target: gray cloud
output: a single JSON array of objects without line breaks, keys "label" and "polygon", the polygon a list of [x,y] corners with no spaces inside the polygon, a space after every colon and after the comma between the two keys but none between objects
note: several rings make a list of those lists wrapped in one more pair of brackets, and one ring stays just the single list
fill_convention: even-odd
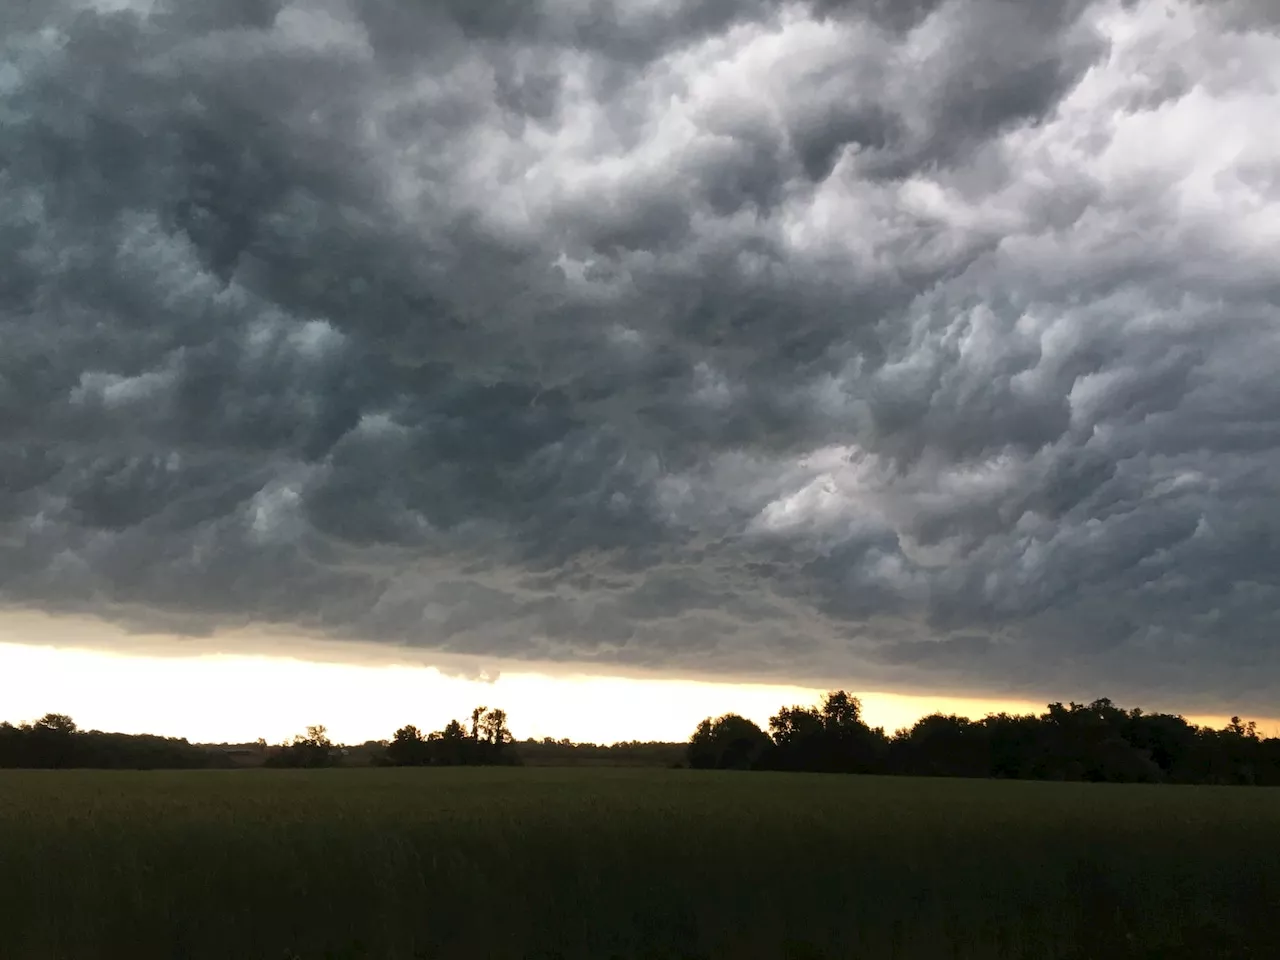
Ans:
[{"label": "gray cloud", "polygon": [[65,0],[0,12],[0,576],[0,602],[197,634],[255,623],[455,654],[920,689],[1061,690],[1261,708],[1279,691],[1280,532],[1273,509],[1280,479],[1280,291],[1273,264],[1280,210],[1280,150],[1261,133],[1275,111],[1280,42],[1264,4],[929,2],[392,4],[374,0],[88,3]]}]

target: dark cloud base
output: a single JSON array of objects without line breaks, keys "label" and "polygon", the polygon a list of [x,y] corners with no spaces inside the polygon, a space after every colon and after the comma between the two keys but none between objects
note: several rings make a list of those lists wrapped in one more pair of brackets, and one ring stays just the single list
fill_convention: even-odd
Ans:
[{"label": "dark cloud base", "polygon": [[0,603],[201,635],[254,622],[455,654],[777,679],[830,677],[899,688],[1063,689],[1265,705],[1279,693],[1280,291],[1274,272],[1280,153],[1260,135],[1275,107],[1276,22],[1259,6],[1005,2],[615,3],[160,2],[108,9],[62,0],[0,12]]}]

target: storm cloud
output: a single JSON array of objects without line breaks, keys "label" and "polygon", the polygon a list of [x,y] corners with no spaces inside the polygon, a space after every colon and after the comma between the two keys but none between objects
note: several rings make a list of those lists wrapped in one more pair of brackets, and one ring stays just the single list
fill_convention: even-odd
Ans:
[{"label": "storm cloud", "polygon": [[987,691],[1042,688],[1263,706],[1280,692],[1280,137],[1280,31],[1269,4],[964,0],[857,2],[235,0],[49,1],[0,11],[0,603],[201,635],[254,623],[451,654],[909,689]]}]

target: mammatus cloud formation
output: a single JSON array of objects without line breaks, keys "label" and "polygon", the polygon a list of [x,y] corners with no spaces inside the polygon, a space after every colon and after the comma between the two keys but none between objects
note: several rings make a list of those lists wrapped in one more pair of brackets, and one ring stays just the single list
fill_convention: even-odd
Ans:
[{"label": "mammatus cloud formation", "polygon": [[1221,698],[1256,708],[1280,692],[1280,137],[1280,23],[1271,4],[956,0],[818,2],[249,0],[85,3],[6,4],[0,26],[0,603],[194,633],[255,622],[456,653],[793,680],[839,677],[870,687],[1004,689],[1045,683],[1120,696]]}]

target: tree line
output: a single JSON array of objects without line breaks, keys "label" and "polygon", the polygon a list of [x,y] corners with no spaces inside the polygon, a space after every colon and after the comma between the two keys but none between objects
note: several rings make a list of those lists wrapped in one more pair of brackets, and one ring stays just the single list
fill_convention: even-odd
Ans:
[{"label": "tree line", "polygon": [[[891,735],[865,722],[859,698],[839,689],[825,695],[817,706],[784,706],[769,721],[767,732],[749,719],[733,714],[702,720],[683,749],[678,744],[634,743],[609,747],[552,740],[513,742],[505,710],[478,706],[466,721],[450,720],[442,729],[425,734],[414,725],[401,726],[388,741],[372,741],[349,750],[333,743],[324,726],[316,725],[281,745],[257,744],[257,762],[270,767],[515,765],[523,763],[682,766],[692,768],[1126,782],[1280,785],[1280,739],[1260,737],[1255,723],[1234,718],[1221,730],[1194,725],[1181,716],[1121,708],[1104,698],[1088,704],[1050,703],[1042,715],[993,714],[979,720],[935,713]],[[33,723],[0,723],[0,767],[54,768],[191,769],[235,767],[230,751],[177,738],[80,730],[66,714],[48,714]]]},{"label": "tree line", "polygon": [[32,723],[18,724],[0,723],[0,768],[192,769],[232,766],[225,754],[189,743],[186,739],[80,730],[73,719],[65,714],[49,713]]},{"label": "tree line", "polygon": [[[50,713],[31,723],[0,723],[0,768],[190,769],[229,768],[236,766],[229,751],[213,745],[191,744],[187,739],[83,730],[66,714]],[[513,740],[504,710],[480,706],[471,712],[469,725],[452,719],[441,730],[425,734],[410,724],[396,731],[391,741],[372,741],[360,753],[366,764],[378,766],[436,766],[518,764],[521,759],[511,747]],[[271,746],[259,740],[263,766],[282,768],[316,768],[343,765],[349,750],[332,742],[324,725],[314,725],[282,744]]]},{"label": "tree line", "polygon": [[[510,747],[512,739],[504,710],[479,706],[472,711],[469,726],[455,719],[450,721],[440,730],[424,734],[415,725],[407,725],[397,730],[390,741],[366,744],[369,763],[374,766],[429,766],[510,765],[519,763],[519,757]],[[330,741],[325,726],[309,726],[304,734],[296,736],[289,742],[270,751],[264,765],[271,767],[322,767],[338,765],[342,750]]]},{"label": "tree line", "polygon": [[1181,716],[1124,709],[1103,698],[1088,704],[1054,702],[1041,715],[992,714],[978,721],[954,715],[933,714],[891,735],[864,722],[860,700],[840,689],[826,694],[816,707],[786,706],[770,719],[768,733],[748,718],[733,714],[703,720],[691,736],[686,754],[689,767],[708,769],[744,769],[955,777],[1158,783],[1280,785],[1280,738],[1261,738],[1254,723],[1235,717],[1221,730],[1194,725]]}]

